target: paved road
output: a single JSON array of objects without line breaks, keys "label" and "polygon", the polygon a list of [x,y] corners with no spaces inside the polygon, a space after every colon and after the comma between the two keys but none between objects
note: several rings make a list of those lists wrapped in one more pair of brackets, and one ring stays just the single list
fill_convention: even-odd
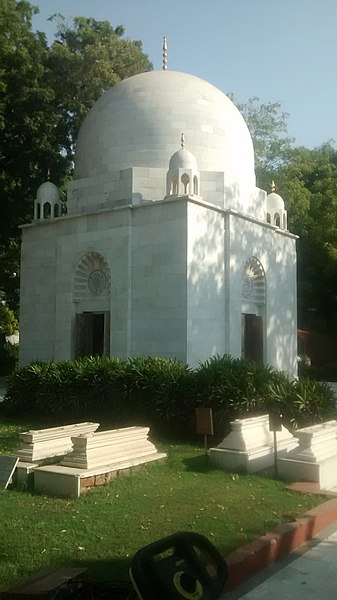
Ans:
[{"label": "paved road", "polygon": [[261,572],[242,585],[223,597],[223,599],[232,600],[337,600],[337,522],[317,537],[303,545],[296,551]]}]

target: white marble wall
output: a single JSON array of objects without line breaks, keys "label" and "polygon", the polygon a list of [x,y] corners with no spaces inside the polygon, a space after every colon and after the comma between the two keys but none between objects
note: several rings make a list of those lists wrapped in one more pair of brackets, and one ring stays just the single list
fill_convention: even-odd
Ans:
[{"label": "white marble wall", "polygon": [[185,360],[186,352],[186,202],[169,200],[160,204],[141,207],[133,211],[132,266],[132,346],[131,353],[135,355],[157,355]]},{"label": "white marble wall", "polygon": [[[242,276],[247,260],[254,255],[262,263],[266,276],[266,304],[262,309],[265,320],[265,362],[296,375],[296,261],[294,237],[281,230],[234,213],[225,212],[206,203],[180,198],[141,204],[135,204],[109,210],[39,222],[23,228],[20,351],[21,365],[35,359],[46,360],[71,359],[74,355],[74,331],[75,315],[84,311],[110,311],[111,319],[110,351],[112,355],[124,358],[131,355],[156,355],[180,359],[194,365],[214,354],[228,353],[241,357]],[[79,302],[74,295],[74,273],[82,256],[93,251],[101,254],[110,269],[111,281],[110,298],[106,295],[91,297],[87,295]]]},{"label": "white marble wall", "polygon": [[228,220],[226,234],[228,241],[230,284],[230,289],[228,293],[228,310],[226,318],[229,328],[229,341],[228,345],[230,353],[235,356],[241,356],[241,313],[243,309],[247,312],[254,311],[255,306],[249,307],[249,299],[243,305],[241,294],[242,276],[246,262],[251,257],[256,256],[261,263],[265,272],[266,280],[266,305],[260,307],[260,313],[264,318],[265,325],[264,338],[265,353],[264,362],[272,365],[278,369],[287,371],[291,376],[297,376],[297,338],[296,261],[296,238],[289,233],[264,223],[263,227],[258,223],[238,215],[232,214]]},{"label": "white marble wall", "polygon": [[226,330],[225,325],[225,303],[224,299],[225,281],[224,248],[224,218],[222,212],[194,203],[188,202],[187,224],[188,235],[187,243],[187,362],[195,367],[200,360],[206,360],[212,355],[225,353]]}]

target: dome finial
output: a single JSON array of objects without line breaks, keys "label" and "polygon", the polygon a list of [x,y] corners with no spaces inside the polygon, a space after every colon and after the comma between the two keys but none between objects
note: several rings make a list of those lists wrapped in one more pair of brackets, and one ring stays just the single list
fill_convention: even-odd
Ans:
[{"label": "dome finial", "polygon": [[50,169],[48,166],[47,175],[47,181],[50,181]]},{"label": "dome finial", "polygon": [[183,132],[181,135],[181,149],[184,149],[185,147],[185,137]]},{"label": "dome finial", "polygon": [[271,191],[274,192],[275,192],[276,188],[274,179],[273,181],[272,179],[271,187]]},{"label": "dome finial", "polygon": [[165,35],[163,38],[163,70],[167,70],[167,40]]}]

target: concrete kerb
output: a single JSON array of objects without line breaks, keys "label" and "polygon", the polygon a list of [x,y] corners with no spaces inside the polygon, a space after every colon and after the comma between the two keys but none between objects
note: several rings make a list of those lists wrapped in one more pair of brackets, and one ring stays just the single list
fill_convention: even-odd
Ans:
[{"label": "concrete kerb", "polygon": [[333,523],[337,521],[337,497],[327,501],[315,508],[310,510],[294,522],[283,524],[250,543],[236,550],[225,557],[229,572],[228,582],[224,589],[224,593],[229,592],[280,558],[293,551],[303,544],[317,535],[324,529]]}]

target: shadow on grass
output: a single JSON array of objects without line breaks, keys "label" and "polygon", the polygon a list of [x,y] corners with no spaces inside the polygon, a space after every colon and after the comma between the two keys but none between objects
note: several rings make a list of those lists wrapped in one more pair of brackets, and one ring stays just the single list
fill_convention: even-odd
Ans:
[{"label": "shadow on grass", "polygon": [[[136,597],[137,596],[129,595],[133,588],[129,576],[129,568],[131,559],[107,559],[82,561],[64,557],[55,563],[36,570],[11,585],[16,585],[25,581],[25,580],[43,573],[46,569],[52,571],[64,568],[75,568],[84,569],[83,573],[79,576],[83,597],[89,600],[93,598],[115,598],[119,600]],[[108,596],[107,593],[114,594]]]},{"label": "shadow on grass", "polygon": [[191,471],[193,472],[206,474],[207,473],[215,470],[215,467],[211,464],[209,456],[204,453],[197,456],[186,458],[182,461],[185,466],[187,471]]},{"label": "shadow on grass", "polygon": [[104,598],[107,598],[106,593],[111,593],[113,598],[120,599],[137,597],[132,595],[128,596],[133,588],[129,576],[129,570],[131,558],[123,559],[102,559],[86,561],[71,561],[65,566],[72,567],[77,567],[87,569],[81,576],[81,580],[83,583],[83,590],[87,590],[91,594],[87,598],[94,597],[97,592],[100,598],[100,593],[104,593]]}]

